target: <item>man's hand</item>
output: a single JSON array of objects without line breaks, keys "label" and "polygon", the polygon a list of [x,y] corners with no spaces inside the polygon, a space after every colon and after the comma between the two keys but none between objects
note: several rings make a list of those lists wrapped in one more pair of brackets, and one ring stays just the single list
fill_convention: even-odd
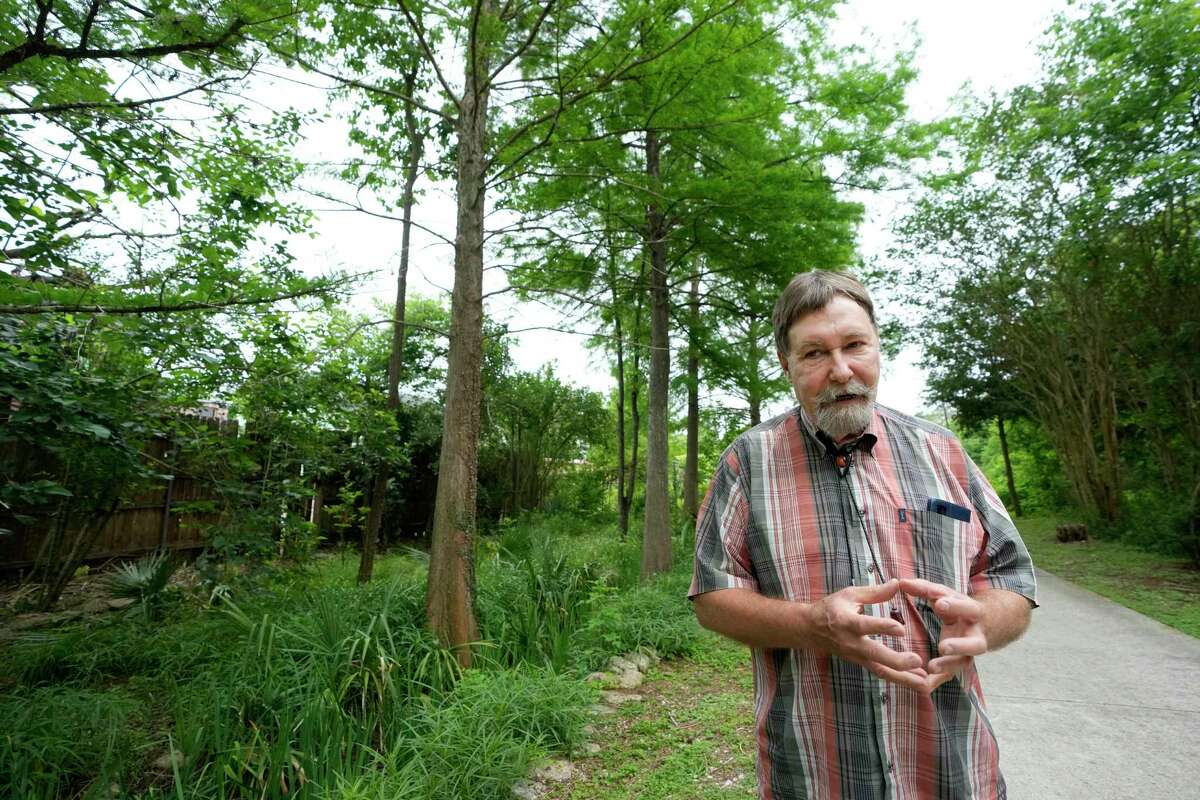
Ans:
[{"label": "man's hand", "polygon": [[928,682],[929,676],[918,654],[894,650],[869,636],[903,637],[905,626],[889,617],[876,617],[863,614],[865,606],[886,603],[902,589],[899,581],[892,580],[884,584],[860,587],[851,586],[820,599],[806,607],[802,627],[802,647],[829,653],[862,666],[883,679],[921,691]]},{"label": "man's hand", "polygon": [[926,681],[918,690],[929,695],[939,686],[949,680],[970,663],[973,657],[988,652],[989,646],[983,623],[985,608],[979,601],[943,585],[920,579],[905,579],[900,581],[900,589],[904,594],[927,599],[933,611],[942,621],[941,637],[938,646],[939,656],[929,661],[925,668],[928,674]]}]

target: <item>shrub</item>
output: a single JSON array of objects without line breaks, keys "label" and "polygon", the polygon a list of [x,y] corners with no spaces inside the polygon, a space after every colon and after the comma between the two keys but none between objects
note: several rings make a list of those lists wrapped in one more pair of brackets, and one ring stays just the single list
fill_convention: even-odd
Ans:
[{"label": "shrub", "polygon": [[613,653],[631,652],[643,647],[651,647],[662,657],[683,656],[691,652],[701,632],[686,597],[691,575],[677,570],[635,588],[619,591],[609,588],[601,590],[601,596],[595,600],[595,609],[579,634],[577,652],[581,664],[588,669],[598,667]]}]

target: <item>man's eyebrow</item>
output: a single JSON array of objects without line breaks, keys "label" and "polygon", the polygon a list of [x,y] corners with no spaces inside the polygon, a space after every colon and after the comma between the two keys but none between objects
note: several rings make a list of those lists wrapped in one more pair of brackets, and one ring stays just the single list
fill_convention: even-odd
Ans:
[{"label": "man's eyebrow", "polygon": [[[797,343],[797,348],[810,347],[825,347],[828,340],[824,339],[804,339]],[[870,334],[864,329],[862,330],[855,330],[847,331],[841,338],[842,341],[864,338],[869,338]]]}]

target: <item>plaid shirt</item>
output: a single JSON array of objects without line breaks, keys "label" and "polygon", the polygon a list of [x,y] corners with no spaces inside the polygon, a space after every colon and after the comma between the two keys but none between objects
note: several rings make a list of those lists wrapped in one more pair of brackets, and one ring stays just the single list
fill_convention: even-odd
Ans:
[{"label": "plaid shirt", "polygon": [[[803,411],[794,410],[743,433],[723,455],[697,521],[695,572],[689,596],[727,588],[748,588],[772,598],[809,602],[853,584],[868,585],[899,577],[921,577],[966,593],[990,587],[1009,589],[1035,601],[1035,575],[1026,549],[997,495],[954,437],[941,427],[878,406],[848,468],[839,470]],[[823,653],[783,649],[753,649],[760,790],[762,800],[862,798],[991,800],[1005,798],[997,744],[985,712],[979,679],[973,663],[928,697],[876,677],[863,667]],[[899,595],[906,632],[903,642],[886,640],[892,646],[934,658],[942,625],[926,601]],[[946,501],[970,512],[969,523],[930,509],[930,499]],[[887,614],[887,606],[868,606],[868,614]]]}]

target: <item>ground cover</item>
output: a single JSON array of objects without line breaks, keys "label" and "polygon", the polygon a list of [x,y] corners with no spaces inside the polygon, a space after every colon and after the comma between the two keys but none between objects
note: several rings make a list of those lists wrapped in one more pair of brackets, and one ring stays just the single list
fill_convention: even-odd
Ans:
[{"label": "ground cover", "polygon": [[303,568],[269,570],[262,576],[212,590],[176,591],[152,618],[134,605],[125,612],[71,618],[61,625],[19,632],[0,653],[0,796],[19,798],[196,798],[320,799],[508,798],[513,784],[545,756],[581,752],[597,689],[582,678],[611,655],[647,647],[672,658],[689,653],[700,632],[685,601],[687,561],[681,556],[677,571],[644,585],[636,582],[637,541],[620,542],[613,530],[533,519],[482,542],[477,558],[481,636],[476,668],[461,675],[451,654],[436,645],[422,625],[425,565],[419,552],[383,557],[372,585],[355,584],[355,554],[337,554]]},{"label": "ground cover", "polygon": [[1093,538],[1086,542],[1059,543],[1055,537],[1055,526],[1065,520],[1047,516],[1032,516],[1018,520],[1018,526],[1037,567],[1195,637],[1200,637],[1200,571],[1186,559],[1147,551],[1119,541]]},{"label": "ground cover", "polygon": [[634,690],[640,699],[620,705],[614,713],[594,721],[592,740],[600,745],[599,753],[577,760],[572,780],[552,787],[542,800],[747,800],[756,796],[753,742],[753,706],[749,651],[744,647],[705,632],[689,658],[659,663],[642,686]]}]

